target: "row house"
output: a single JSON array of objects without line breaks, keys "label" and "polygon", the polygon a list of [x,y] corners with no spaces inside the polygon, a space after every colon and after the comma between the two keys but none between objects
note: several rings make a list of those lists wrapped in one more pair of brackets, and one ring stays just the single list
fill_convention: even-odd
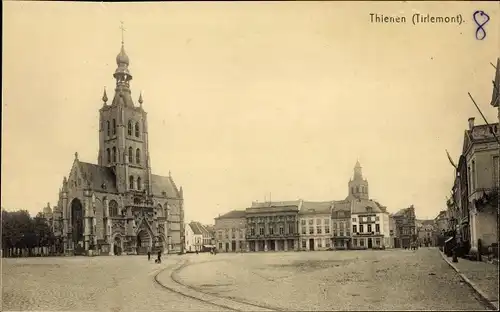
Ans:
[{"label": "row house", "polygon": [[390,246],[389,214],[373,200],[359,199],[351,202],[352,234],[352,246],[355,248],[384,248]]},{"label": "row house", "polygon": [[191,221],[190,223],[185,225],[184,230],[185,242],[185,252],[196,252],[202,251],[210,246],[211,242],[211,236],[208,230],[199,222]]},{"label": "row house", "polygon": [[394,248],[409,248],[412,242],[417,242],[417,237],[416,224],[415,209],[412,204],[410,207],[402,209],[392,215],[395,221],[394,240]]},{"label": "row house", "polygon": [[422,246],[436,246],[437,244],[435,236],[435,229],[433,224],[433,220],[422,220],[421,222],[417,222],[417,231],[418,241],[421,247]]},{"label": "row house", "polygon": [[246,224],[247,230],[246,234],[248,251],[280,251],[297,250],[299,245],[299,207],[302,201],[298,201],[282,202],[252,203],[252,207],[246,209]]},{"label": "row house", "polygon": [[214,231],[215,233],[215,245],[219,252],[243,252],[247,250],[246,237],[246,210],[234,210],[216,218],[215,219]]},{"label": "row house", "polygon": [[[488,246],[499,242],[498,232],[497,213],[499,185],[499,146],[495,138],[495,134],[500,137],[499,124],[497,123],[486,125],[474,125],[474,118],[469,118],[469,129],[465,131],[462,154],[464,157],[463,179],[467,179],[468,202],[467,200],[469,216],[468,220],[470,237],[470,252],[475,254],[479,251],[486,252]],[[468,241],[469,237],[462,237],[463,240]]]},{"label": "row house", "polygon": [[332,240],[332,219],[331,217],[333,205],[332,201],[321,202],[301,201],[300,210],[299,208],[300,232],[301,250],[327,250],[331,248]]},{"label": "row house", "polygon": [[334,201],[334,207],[331,214],[332,224],[332,247],[335,249],[349,249],[351,246],[351,202],[347,200],[342,201]]}]

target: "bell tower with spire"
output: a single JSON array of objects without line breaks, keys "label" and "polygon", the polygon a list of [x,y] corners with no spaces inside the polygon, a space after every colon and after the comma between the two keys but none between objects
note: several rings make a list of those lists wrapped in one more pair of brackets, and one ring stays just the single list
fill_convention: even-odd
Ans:
[{"label": "bell tower with spire", "polygon": [[141,93],[138,100],[139,106],[134,105],[130,85],[132,78],[129,68],[130,60],[125,50],[123,36],[124,29],[122,24],[122,39],[120,52],[116,57],[117,67],[113,75],[116,82],[112,103],[108,103],[108,97],[105,88],[102,98],[103,104],[99,112],[100,119],[98,164],[102,166],[113,167],[116,177],[116,185],[119,192],[138,191],[146,191],[151,194],[151,172],[149,156],[147,113],[142,109],[143,98]]},{"label": "bell tower with spire", "polygon": [[348,198],[369,199],[368,186],[368,181],[363,178],[362,172],[362,168],[360,164],[359,160],[355,164],[353,178],[349,180],[348,187],[349,189],[348,194]]}]

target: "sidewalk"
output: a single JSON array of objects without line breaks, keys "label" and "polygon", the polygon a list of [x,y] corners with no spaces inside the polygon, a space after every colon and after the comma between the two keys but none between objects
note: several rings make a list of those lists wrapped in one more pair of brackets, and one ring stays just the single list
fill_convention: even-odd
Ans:
[{"label": "sidewalk", "polygon": [[496,264],[487,263],[482,261],[472,261],[460,258],[459,257],[458,262],[453,263],[451,257],[447,257],[444,253],[440,251],[443,258],[461,277],[465,283],[469,284],[483,299],[484,301],[489,303],[490,307],[499,310],[499,298],[498,294],[499,290],[499,268],[498,263]]}]

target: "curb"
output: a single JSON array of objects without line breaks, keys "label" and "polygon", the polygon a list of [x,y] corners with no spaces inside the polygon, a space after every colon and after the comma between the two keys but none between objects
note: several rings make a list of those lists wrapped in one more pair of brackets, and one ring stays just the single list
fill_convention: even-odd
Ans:
[{"label": "curb", "polygon": [[[270,309],[235,301],[228,299],[214,296],[210,294],[200,292],[181,284],[173,279],[172,276],[175,272],[180,270],[188,264],[188,260],[179,261],[175,266],[168,267],[163,269],[154,276],[154,280],[157,284],[166,289],[184,296],[190,298],[203,302],[214,305],[219,307],[236,311],[275,311]],[[160,274],[167,274],[168,278],[159,279]],[[168,273],[166,269],[170,269]]]},{"label": "curb", "polygon": [[[482,300],[488,307],[490,309],[494,311],[498,311],[499,309],[499,304],[497,300],[490,300],[488,295],[487,295],[473,282],[464,274],[460,272],[460,271],[446,256],[442,251],[438,251],[447,264],[456,271],[463,281],[480,296]],[[469,260],[465,260],[463,261],[467,261]]]}]

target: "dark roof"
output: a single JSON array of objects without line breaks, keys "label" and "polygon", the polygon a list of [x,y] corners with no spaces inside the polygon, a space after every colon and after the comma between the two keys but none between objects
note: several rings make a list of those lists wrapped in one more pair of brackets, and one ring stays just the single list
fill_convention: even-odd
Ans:
[{"label": "dark roof", "polygon": [[352,203],[352,207],[351,211],[353,214],[368,213],[368,209],[366,208],[371,208],[371,213],[381,213],[382,211],[378,205],[373,201],[372,200],[360,199],[353,199]]},{"label": "dark roof", "polygon": [[152,182],[152,191],[153,195],[158,196],[163,196],[163,192],[166,192],[166,196],[170,198],[180,198],[179,193],[175,184],[173,180],[170,176],[168,177],[157,175],[152,174],[151,176]]},{"label": "dark roof", "polygon": [[324,213],[325,214],[330,214],[331,212],[331,208],[333,203],[332,201],[318,202],[307,201],[303,201],[300,209],[300,213],[303,214],[311,213],[320,214]]},{"label": "dark roof", "polygon": [[[79,161],[80,170],[84,179],[88,181],[92,190],[99,191],[105,191],[116,192],[116,177],[114,172],[112,168],[84,162]],[[105,185],[105,188],[102,187]]]},{"label": "dark roof", "polygon": [[190,222],[189,225],[190,226],[192,230],[195,235],[203,235],[202,225],[198,222]]},{"label": "dark roof", "polygon": [[351,211],[351,201],[349,200],[342,200],[340,201],[334,201],[333,204],[333,211]]},{"label": "dark roof", "polygon": [[294,201],[284,201],[264,202],[252,202],[252,204],[251,208],[257,208],[276,207],[287,207],[294,206],[299,207],[301,201],[300,200],[296,200]]},{"label": "dark roof", "polygon": [[214,219],[232,219],[245,218],[246,216],[246,211],[244,210],[233,210],[216,218]]}]

